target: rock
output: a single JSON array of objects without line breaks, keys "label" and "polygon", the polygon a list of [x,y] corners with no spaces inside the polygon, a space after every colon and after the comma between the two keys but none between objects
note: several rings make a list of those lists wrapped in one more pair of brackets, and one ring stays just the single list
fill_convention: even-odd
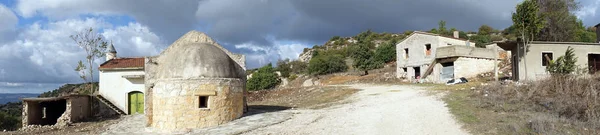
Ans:
[{"label": "rock", "polygon": [[289,82],[287,78],[280,78],[281,80],[281,85],[279,86],[283,87],[286,87],[289,83]]},{"label": "rock", "polygon": [[314,85],[312,79],[307,79],[309,80],[306,80],[303,82],[302,87],[309,87]]},{"label": "rock", "polygon": [[475,90],[475,87],[472,87],[469,89],[474,90]]},{"label": "rock", "polygon": [[301,54],[300,55],[298,59],[299,61],[308,63],[312,57],[313,53],[314,53],[314,49],[309,49],[305,52],[304,52]]}]

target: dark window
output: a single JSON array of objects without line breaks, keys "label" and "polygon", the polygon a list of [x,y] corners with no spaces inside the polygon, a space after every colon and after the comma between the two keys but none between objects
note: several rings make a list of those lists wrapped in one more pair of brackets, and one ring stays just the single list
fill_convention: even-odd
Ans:
[{"label": "dark window", "polygon": [[548,66],[551,60],[553,60],[553,54],[550,52],[543,52],[542,55],[542,66]]},{"label": "dark window", "polygon": [[409,54],[408,56],[409,52],[408,48],[406,48],[404,49],[405,53],[405,57],[406,59],[409,58]]},{"label": "dark window", "polygon": [[426,51],[425,49],[426,56],[430,56],[431,54],[431,44],[426,44],[425,47]]},{"label": "dark window", "polygon": [[199,99],[199,108],[208,108],[208,96],[200,96]]},{"label": "dark window", "polygon": [[403,68],[403,70],[406,74],[407,71],[407,68]]}]

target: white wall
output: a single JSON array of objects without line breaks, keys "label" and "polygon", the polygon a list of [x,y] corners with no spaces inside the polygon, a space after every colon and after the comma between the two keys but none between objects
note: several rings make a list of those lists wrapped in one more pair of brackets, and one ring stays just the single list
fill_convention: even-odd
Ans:
[{"label": "white wall", "polygon": [[116,106],[128,114],[128,93],[133,91],[137,91],[144,92],[144,78],[132,79],[122,78],[123,75],[143,75],[145,70],[128,70],[126,71],[100,71],[99,80],[99,93],[104,97],[110,101]]},{"label": "white wall", "polygon": [[[451,45],[466,45],[466,42],[461,40],[444,37],[435,35],[418,33],[414,33],[396,45],[397,59],[397,70],[396,74],[397,78],[405,77],[408,78],[414,78],[414,69],[408,68],[408,73],[403,73],[403,67],[421,67],[420,72],[424,73],[428,66],[423,66],[431,63],[435,58],[437,48],[446,46]],[[425,45],[427,44],[431,44],[431,54],[426,56]],[[404,49],[408,48],[408,58],[405,57],[405,53]],[[476,43],[471,43],[470,46],[474,47]]]}]

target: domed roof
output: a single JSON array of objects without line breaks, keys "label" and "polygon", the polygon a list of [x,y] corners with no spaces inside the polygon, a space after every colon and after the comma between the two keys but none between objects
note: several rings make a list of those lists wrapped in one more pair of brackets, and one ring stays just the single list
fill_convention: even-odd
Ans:
[{"label": "domed roof", "polygon": [[156,78],[168,79],[169,78],[181,78],[185,79],[196,78],[241,78],[245,77],[244,69],[240,66],[221,49],[209,43],[189,42],[171,46],[159,55],[157,62]]}]

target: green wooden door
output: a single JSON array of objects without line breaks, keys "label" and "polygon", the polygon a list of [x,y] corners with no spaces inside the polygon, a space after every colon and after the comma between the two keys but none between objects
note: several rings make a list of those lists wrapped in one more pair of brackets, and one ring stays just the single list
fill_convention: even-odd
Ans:
[{"label": "green wooden door", "polygon": [[143,114],[144,112],[144,97],[143,93],[139,92],[133,92],[129,93],[129,114],[133,114],[138,113]]}]

